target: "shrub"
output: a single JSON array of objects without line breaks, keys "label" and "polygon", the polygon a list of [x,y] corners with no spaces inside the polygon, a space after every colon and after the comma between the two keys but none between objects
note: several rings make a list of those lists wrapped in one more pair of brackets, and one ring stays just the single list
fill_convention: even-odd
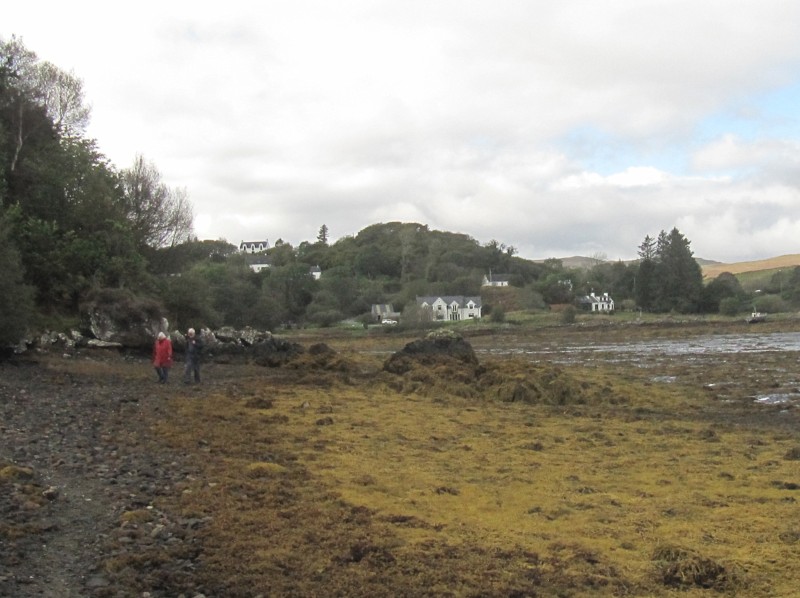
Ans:
[{"label": "shrub", "polygon": [[754,307],[756,311],[767,313],[778,313],[786,311],[786,304],[780,296],[774,295],[766,295],[757,298],[754,303]]},{"label": "shrub", "polygon": [[506,314],[505,310],[501,307],[497,306],[491,312],[490,318],[492,322],[499,323],[505,322],[506,318]]},{"label": "shrub", "polygon": [[736,297],[726,297],[721,299],[719,305],[719,313],[723,315],[729,316],[733,316],[737,315],[740,311],[740,307],[741,303]]},{"label": "shrub", "polygon": [[573,306],[569,305],[561,312],[560,321],[563,324],[571,324],[575,322],[577,313],[577,309]]}]

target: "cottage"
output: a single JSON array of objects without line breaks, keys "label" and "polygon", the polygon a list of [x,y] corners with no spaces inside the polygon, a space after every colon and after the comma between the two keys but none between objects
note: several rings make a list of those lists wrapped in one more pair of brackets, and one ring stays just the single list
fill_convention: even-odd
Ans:
[{"label": "cottage", "polygon": [[310,275],[315,279],[313,280],[319,280],[321,276],[322,272],[320,267],[318,265],[314,265],[316,266],[311,267],[309,271]]},{"label": "cottage", "polygon": [[432,315],[432,320],[445,320],[456,321],[468,319],[481,319],[481,298],[478,296],[427,296],[421,297],[417,296],[416,302],[419,307],[430,310]]},{"label": "cottage", "polygon": [[577,300],[578,307],[586,311],[593,313],[610,313],[614,311],[614,302],[607,292],[601,296],[597,296],[593,291],[590,294],[579,298]]},{"label": "cottage", "polygon": [[484,275],[482,283],[482,286],[497,287],[504,287],[509,286],[509,277],[505,275],[492,274],[490,270],[489,275]]}]

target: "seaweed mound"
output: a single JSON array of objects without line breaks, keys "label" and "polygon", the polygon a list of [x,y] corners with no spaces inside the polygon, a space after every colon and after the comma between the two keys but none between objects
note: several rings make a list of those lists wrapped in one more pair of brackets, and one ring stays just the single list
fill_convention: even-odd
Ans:
[{"label": "seaweed mound", "polygon": [[419,394],[442,398],[448,395],[488,400],[562,406],[625,401],[609,388],[591,384],[578,379],[564,368],[551,364],[541,364],[519,359],[511,359],[480,364],[470,344],[458,334],[448,330],[432,332],[422,339],[411,342],[384,361],[383,370],[398,376],[389,382],[390,387],[399,392]]},{"label": "seaweed mound", "polygon": [[384,370],[399,375],[405,374],[418,366],[434,366],[449,365],[459,368],[466,368],[475,370],[479,367],[479,363],[472,347],[461,335],[449,330],[440,330],[428,334],[425,338],[414,341],[408,344],[400,351],[393,354],[384,364]]},{"label": "seaweed mound", "polygon": [[252,355],[253,362],[259,365],[269,367],[280,367],[304,352],[304,348],[299,344],[276,338],[271,336],[263,341],[253,345],[247,349],[250,355]]},{"label": "seaweed mound", "polygon": [[599,397],[595,387],[578,380],[563,368],[549,364],[534,364],[521,360],[510,360],[506,362],[494,364],[487,368],[480,380],[480,385],[486,398],[496,399],[506,402],[521,402],[531,404],[562,405],[577,405],[597,402]]}]

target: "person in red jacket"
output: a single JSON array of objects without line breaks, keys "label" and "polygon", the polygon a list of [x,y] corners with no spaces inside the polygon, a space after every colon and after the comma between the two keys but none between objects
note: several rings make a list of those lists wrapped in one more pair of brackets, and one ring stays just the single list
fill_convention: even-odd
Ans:
[{"label": "person in red jacket", "polygon": [[158,376],[158,382],[163,384],[167,383],[169,369],[171,368],[173,359],[173,353],[171,340],[166,336],[164,332],[159,332],[157,339],[155,342],[153,352],[153,365]]}]

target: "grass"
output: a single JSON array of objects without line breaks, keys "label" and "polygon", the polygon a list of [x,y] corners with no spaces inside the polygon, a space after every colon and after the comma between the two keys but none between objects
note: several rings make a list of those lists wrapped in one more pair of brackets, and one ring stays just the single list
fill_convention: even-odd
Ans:
[{"label": "grass", "polygon": [[[734,408],[716,401],[699,387],[655,384],[637,373],[608,366],[574,367],[558,372],[505,360],[485,362],[491,384],[472,383],[443,367],[426,376],[414,371],[401,378],[380,371],[383,355],[348,353],[333,371],[245,369],[200,401],[191,394],[171,400],[172,411],[154,429],[174,449],[197,454],[204,476],[186,481],[164,505],[192,517],[211,517],[204,542],[204,581],[224,595],[413,596],[609,596],[614,595],[705,596],[709,590],[752,596],[789,596],[800,586],[800,572],[795,568],[800,542],[796,516],[798,429],[774,428],[765,423],[741,424],[727,412]],[[541,389],[519,402],[501,401],[503,379]],[[537,399],[553,381],[570,390],[561,401]]]}]

